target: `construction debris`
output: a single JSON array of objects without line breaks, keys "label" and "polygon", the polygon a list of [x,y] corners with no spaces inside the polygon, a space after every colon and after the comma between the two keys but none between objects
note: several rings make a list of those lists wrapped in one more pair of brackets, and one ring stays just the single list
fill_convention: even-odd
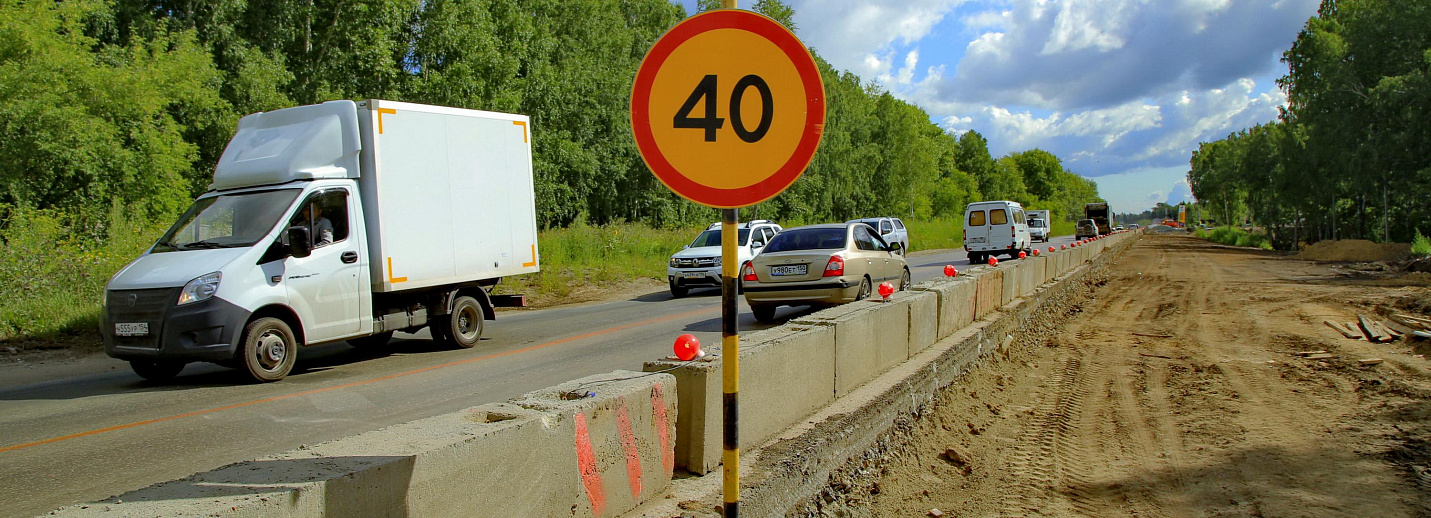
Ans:
[{"label": "construction debris", "polygon": [[1385,328],[1385,326],[1378,321],[1371,319],[1359,314],[1358,318],[1362,331],[1364,331],[1368,340],[1377,343],[1389,342],[1396,339],[1396,335]]},{"label": "construction debris", "polygon": [[1362,337],[1361,333],[1355,330],[1355,328],[1345,326],[1345,325],[1336,323],[1330,320],[1324,320],[1324,324],[1332,328],[1347,338],[1352,339],[1361,339]]},{"label": "construction debris", "polygon": [[1302,351],[1293,353],[1295,356],[1306,357],[1319,354],[1325,354],[1329,352],[1325,350],[1317,350],[1315,351]]},{"label": "construction debris", "polygon": [[1384,360],[1380,358],[1370,358],[1358,360],[1358,364],[1362,366],[1372,366],[1377,365],[1383,363]]},{"label": "construction debris", "polygon": [[1137,336],[1147,337],[1162,338],[1172,338],[1174,335],[1162,334],[1153,334],[1133,332],[1132,335]]},{"label": "construction debris", "polygon": [[1336,357],[1334,354],[1326,353],[1321,353],[1317,354],[1312,354],[1305,357],[1306,359],[1313,360],[1317,360],[1332,359]]}]

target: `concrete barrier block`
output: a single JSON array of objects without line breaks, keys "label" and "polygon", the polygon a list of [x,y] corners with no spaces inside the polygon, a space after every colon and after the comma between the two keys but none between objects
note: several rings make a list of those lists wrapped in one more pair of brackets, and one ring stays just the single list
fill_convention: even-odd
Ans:
[{"label": "concrete barrier block", "polygon": [[909,305],[909,322],[907,358],[911,357],[938,341],[938,334],[940,322],[939,307],[939,297],[937,293],[910,290],[896,294],[895,302]]},{"label": "concrete barrier block", "polygon": [[918,291],[929,291],[938,295],[938,322],[937,340],[942,340],[975,320],[975,312],[978,280],[965,274],[951,279],[943,279],[915,284],[912,289]]},{"label": "concrete barrier block", "polygon": [[[522,403],[490,404],[394,426],[261,459],[236,464],[122,495],[114,502],[64,508],[54,514],[61,516],[274,516],[297,517],[366,516],[619,516],[644,500],[662,495],[670,482],[677,394],[673,376],[618,371],[575,381],[522,397]],[[596,391],[595,396],[564,400],[573,391]]]},{"label": "concrete barrier block", "polygon": [[981,319],[1003,305],[1003,271],[996,269],[982,269],[975,273],[977,285],[975,319]]},{"label": "concrete barrier block", "polygon": [[1044,259],[1044,270],[1043,283],[1051,282],[1058,277],[1058,256],[1056,252],[1042,255]]},{"label": "concrete barrier block", "polygon": [[1021,296],[1026,296],[1034,291],[1045,282],[1046,264],[1046,259],[1042,257],[1032,257],[1027,259],[1028,263],[1024,268],[1021,280],[1022,287],[1021,292]]},{"label": "concrete barrier block", "polygon": [[909,306],[865,300],[820,311],[793,321],[796,325],[822,325],[835,327],[835,397],[846,394],[883,372],[908,358]]},{"label": "concrete barrier block", "polygon": [[[835,328],[831,326],[800,325],[789,323],[777,327],[741,335],[741,418],[743,425],[740,436],[740,447],[755,446],[769,439],[770,435],[796,422],[832,401],[835,396]],[[722,411],[723,399],[721,359],[714,354],[696,362],[665,360],[647,362],[643,369],[649,372],[670,369],[681,397],[677,413],[675,443],[676,466],[694,474],[705,474],[720,467],[722,451]]]},{"label": "concrete barrier block", "polygon": [[1020,288],[1019,284],[1020,270],[1025,266],[1021,261],[1010,260],[1009,262],[1000,264],[999,268],[1002,272],[1001,306],[1009,303],[1020,295]]}]

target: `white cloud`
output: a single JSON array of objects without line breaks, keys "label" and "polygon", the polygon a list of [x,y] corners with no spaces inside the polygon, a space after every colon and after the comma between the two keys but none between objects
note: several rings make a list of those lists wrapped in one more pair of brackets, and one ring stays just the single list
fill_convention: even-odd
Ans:
[{"label": "white cloud", "polygon": [[1102,51],[1109,51],[1123,47],[1126,42],[1122,34],[1126,32],[1125,25],[1131,12],[1131,0],[1100,1],[1094,0],[1061,0],[1053,25],[1052,32],[1039,53],[1045,55],[1056,54],[1092,48]]},{"label": "white cloud", "polygon": [[799,28],[802,40],[838,68],[848,69],[865,78],[892,77],[893,60],[880,58],[890,54],[892,45],[916,43],[929,35],[931,31],[953,8],[965,0],[912,0],[901,2],[873,2],[866,0],[797,0],[790,2],[796,13],[795,21]]}]

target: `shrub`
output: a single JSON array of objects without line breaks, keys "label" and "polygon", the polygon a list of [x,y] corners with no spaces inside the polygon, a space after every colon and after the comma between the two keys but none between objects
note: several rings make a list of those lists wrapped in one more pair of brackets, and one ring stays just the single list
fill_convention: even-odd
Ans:
[{"label": "shrub", "polygon": [[1431,256],[1431,240],[1419,232],[1417,228],[1411,248],[1411,253],[1418,257],[1422,257]]}]

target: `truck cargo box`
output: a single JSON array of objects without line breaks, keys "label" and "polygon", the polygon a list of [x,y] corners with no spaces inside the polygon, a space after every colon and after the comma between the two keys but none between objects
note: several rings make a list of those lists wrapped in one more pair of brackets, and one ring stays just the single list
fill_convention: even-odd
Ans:
[{"label": "truck cargo box", "polygon": [[468,282],[534,272],[539,270],[530,129],[528,116],[377,100],[358,102],[358,116],[363,142],[361,157],[363,175],[358,179],[369,246],[372,292],[390,292]]}]

